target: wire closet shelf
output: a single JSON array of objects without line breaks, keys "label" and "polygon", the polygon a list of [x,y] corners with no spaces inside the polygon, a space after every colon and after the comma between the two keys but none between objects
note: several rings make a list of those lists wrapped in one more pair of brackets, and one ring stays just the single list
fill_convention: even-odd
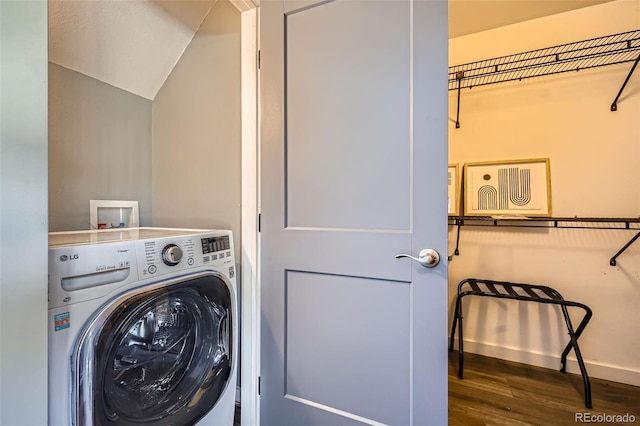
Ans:
[{"label": "wire closet shelf", "polygon": [[[448,216],[448,225],[453,225],[458,227],[454,255],[459,255],[460,231],[462,226],[478,226],[482,227],[491,226],[497,227],[532,228],[549,228],[582,229],[621,230],[628,230],[637,231],[637,234],[628,241],[609,261],[610,266],[616,266],[618,257],[623,253],[640,238],[640,217],[632,218],[558,217],[534,217],[510,218],[486,216]],[[448,256],[450,262],[454,256]]]},{"label": "wire closet shelf", "polygon": [[449,67],[448,82],[449,90],[474,87],[547,75],[555,74],[635,61],[640,57],[640,29],[626,32],[530,51]]}]

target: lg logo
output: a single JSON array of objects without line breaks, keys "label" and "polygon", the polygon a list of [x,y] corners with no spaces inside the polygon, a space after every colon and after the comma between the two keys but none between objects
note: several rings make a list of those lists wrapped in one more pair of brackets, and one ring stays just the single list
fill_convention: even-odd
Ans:
[{"label": "lg logo", "polygon": [[80,257],[76,254],[74,254],[69,256],[67,255],[61,255],[59,259],[62,262],[64,262],[68,260],[76,260]]}]

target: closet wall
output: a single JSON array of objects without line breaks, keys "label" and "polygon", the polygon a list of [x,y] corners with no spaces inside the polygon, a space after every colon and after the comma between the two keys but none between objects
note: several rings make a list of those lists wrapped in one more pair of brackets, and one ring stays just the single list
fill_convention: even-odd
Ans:
[{"label": "closet wall", "polygon": [[[455,128],[457,92],[450,91],[449,162],[461,164],[472,162],[550,157],[553,215],[559,217],[639,217],[640,207],[640,70],[636,70],[618,103],[618,112],[610,112],[610,106],[631,68],[631,63],[464,90],[461,95],[460,129]],[[609,266],[609,259],[639,231],[621,230],[487,228],[462,227],[460,239],[460,256],[455,256],[450,264],[450,302],[453,307],[458,282],[467,276],[547,285],[555,288],[567,299],[584,303],[593,309],[593,317],[579,342],[590,376],[640,385],[640,310],[640,243],[636,243],[620,256],[616,267]],[[467,301],[465,313],[465,350],[559,370],[559,357],[568,338],[562,316],[556,307],[493,299]],[[450,40],[450,65],[456,65],[640,28],[640,2],[619,0],[604,4]],[[456,227],[449,227],[450,253],[455,248]],[[579,372],[574,362],[568,370]]]},{"label": "closet wall", "polygon": [[137,200],[139,204],[140,226],[151,226],[151,101],[83,74],[49,62],[49,231],[90,230],[90,217],[89,200]]},{"label": "closet wall", "polygon": [[227,1],[218,1],[214,6],[155,98],[152,105],[153,148],[152,153],[152,174],[153,226],[233,229],[236,259],[240,259],[241,142],[240,41],[240,12]]}]

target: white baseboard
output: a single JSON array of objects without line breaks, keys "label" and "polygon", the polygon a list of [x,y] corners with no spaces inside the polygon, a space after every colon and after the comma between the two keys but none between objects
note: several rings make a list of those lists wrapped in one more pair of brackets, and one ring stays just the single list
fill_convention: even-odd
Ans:
[{"label": "white baseboard", "polygon": [[[551,355],[539,353],[527,352],[520,349],[493,345],[480,342],[472,341],[464,339],[464,352],[477,354],[551,369],[559,370],[561,366],[560,359],[561,354],[555,355]],[[598,378],[615,382],[628,384],[636,386],[640,386],[640,371],[636,370],[627,369],[617,366],[585,360],[585,364],[589,378]],[[579,366],[571,351],[567,361],[567,372],[575,374],[580,374]],[[457,350],[457,339],[455,339],[455,344],[454,349]]]}]

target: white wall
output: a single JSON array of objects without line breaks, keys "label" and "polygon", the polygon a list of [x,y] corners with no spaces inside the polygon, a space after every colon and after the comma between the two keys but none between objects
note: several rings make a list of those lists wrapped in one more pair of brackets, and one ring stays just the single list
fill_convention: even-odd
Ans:
[{"label": "white wall", "polygon": [[47,421],[47,1],[12,1],[2,0],[0,4],[0,425],[44,425]]},{"label": "white wall", "polygon": [[139,202],[139,226],[151,226],[151,101],[134,94],[55,64],[49,62],[49,231],[90,230],[89,200],[135,200]]},{"label": "white wall", "polygon": [[[470,162],[545,157],[550,157],[553,206],[553,215],[557,217],[638,217],[640,213],[640,69],[636,70],[618,104],[618,112],[610,112],[610,106],[632,66],[628,64],[462,90],[460,129],[455,129],[457,92],[450,91],[449,162],[461,164]],[[450,264],[450,298],[453,305],[458,282],[467,276],[548,285],[555,288],[567,299],[581,302],[591,307],[594,315],[579,342],[589,375],[640,386],[640,241],[619,257],[617,267],[609,267],[609,259],[639,231],[614,230],[550,229],[534,230],[462,227],[459,255]],[[557,369],[561,352],[568,338],[561,314],[555,307],[510,301],[466,299],[465,322],[465,350]],[[640,28],[640,2],[619,0],[613,2],[450,40],[450,64],[454,65],[626,31]],[[455,227],[450,227],[450,252],[455,246]],[[568,370],[578,372],[575,362]]]},{"label": "white wall", "polygon": [[240,12],[227,1],[220,0],[215,4],[172,72],[152,103],[152,197],[153,205],[152,220],[153,226],[233,229],[236,259],[240,259],[241,142],[240,39]]}]

